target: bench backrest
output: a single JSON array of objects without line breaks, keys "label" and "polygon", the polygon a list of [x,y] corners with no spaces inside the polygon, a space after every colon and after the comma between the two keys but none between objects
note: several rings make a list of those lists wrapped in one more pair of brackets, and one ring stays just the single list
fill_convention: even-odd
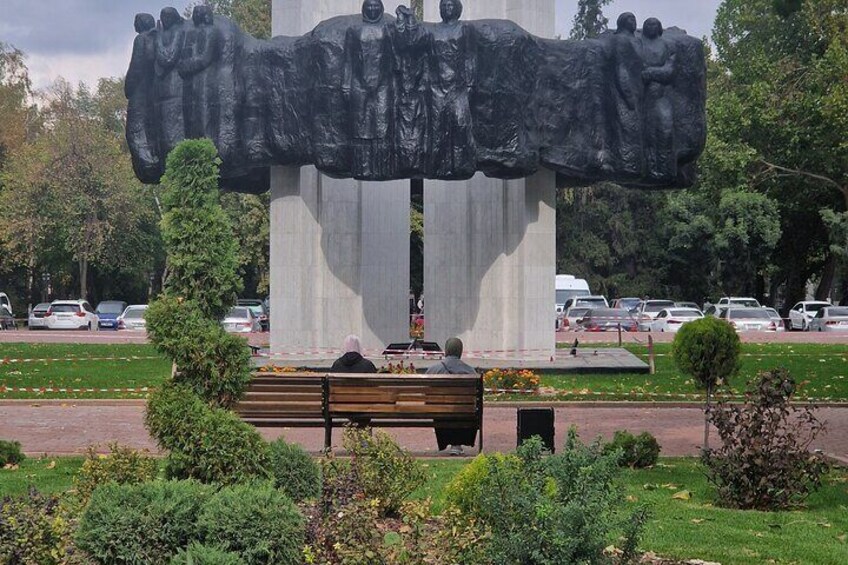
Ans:
[{"label": "bench backrest", "polygon": [[235,407],[235,411],[247,420],[260,418],[324,419],[325,379],[322,375],[288,374],[258,374],[253,377],[243,398]]}]

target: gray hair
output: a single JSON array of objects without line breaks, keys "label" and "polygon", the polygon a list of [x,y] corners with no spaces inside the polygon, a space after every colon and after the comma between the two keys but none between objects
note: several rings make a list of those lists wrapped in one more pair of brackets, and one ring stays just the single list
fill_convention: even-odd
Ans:
[{"label": "gray hair", "polygon": [[445,345],[445,356],[452,357],[461,358],[463,351],[463,344],[461,340],[457,337],[453,337],[448,339]]}]

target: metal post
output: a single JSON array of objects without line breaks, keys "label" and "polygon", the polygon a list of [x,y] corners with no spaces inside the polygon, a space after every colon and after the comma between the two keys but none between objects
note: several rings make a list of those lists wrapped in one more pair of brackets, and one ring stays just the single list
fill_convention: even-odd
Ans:
[{"label": "metal post", "polygon": [[648,335],[649,368],[650,374],[653,375],[656,373],[655,362],[654,344],[652,335]]}]

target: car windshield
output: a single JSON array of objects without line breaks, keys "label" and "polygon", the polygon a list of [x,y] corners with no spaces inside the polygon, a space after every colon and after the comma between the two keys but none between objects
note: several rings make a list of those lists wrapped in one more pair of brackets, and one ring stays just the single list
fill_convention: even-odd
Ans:
[{"label": "car windshield", "polygon": [[732,299],[729,303],[735,306],[741,306],[751,308],[756,308],[760,306],[757,300],[751,299]]},{"label": "car windshield", "polygon": [[130,308],[132,309],[127,309],[123,315],[123,319],[141,319],[144,317],[145,309],[139,308]]},{"label": "car windshield", "polygon": [[766,310],[757,308],[746,308],[742,309],[730,309],[728,317],[733,320],[746,319],[760,319],[767,320],[771,318]]},{"label": "car windshield", "polygon": [[42,303],[37,305],[33,308],[33,312],[45,312],[49,309],[50,305],[49,303]]},{"label": "car windshield", "polygon": [[252,311],[254,315],[258,317],[264,315],[264,310],[263,306],[259,305],[251,305],[247,307]]},{"label": "car windshield", "polygon": [[249,318],[249,313],[247,307],[236,307],[231,309],[227,316],[227,318],[245,319]]},{"label": "car windshield", "polygon": [[644,312],[659,312],[670,307],[674,307],[674,303],[670,301],[649,301],[645,303]]},{"label": "car windshield", "polygon": [[590,310],[587,308],[570,308],[567,313],[567,317],[582,317]]},{"label": "car windshield", "polygon": [[631,317],[627,311],[620,309],[603,308],[601,309],[596,309],[591,311],[590,316],[591,318],[600,319],[614,319],[618,320],[625,319],[631,319]]},{"label": "car windshield", "polygon": [[692,309],[676,309],[674,310],[670,310],[669,313],[671,317],[694,317],[699,318],[703,316],[700,311]]},{"label": "car windshield", "polygon": [[96,313],[101,314],[115,314],[119,315],[124,311],[125,307],[124,303],[118,302],[102,302],[97,305]]},{"label": "car windshield", "polygon": [[55,304],[50,307],[53,313],[76,313],[80,311],[80,306],[75,304]]},{"label": "car windshield", "polygon": [[848,316],[848,307],[832,307],[827,310],[827,315],[830,317],[843,317]]},{"label": "car windshield", "polygon": [[831,305],[827,303],[815,303],[813,304],[807,304],[805,309],[809,312],[817,312],[823,308],[828,307]]},{"label": "car windshield", "polygon": [[589,295],[589,291],[585,290],[573,289],[557,289],[556,292],[556,304],[564,304],[568,299],[576,297]]},{"label": "car windshield", "polygon": [[606,301],[602,298],[583,298],[581,297],[576,300],[577,305],[582,305],[597,306],[606,307]]}]

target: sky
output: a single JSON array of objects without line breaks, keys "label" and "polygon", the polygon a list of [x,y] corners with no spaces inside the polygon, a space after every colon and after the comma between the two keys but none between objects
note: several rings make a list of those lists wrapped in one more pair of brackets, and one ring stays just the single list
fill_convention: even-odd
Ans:
[{"label": "sky", "polygon": [[[100,77],[124,75],[129,59],[134,36],[133,19],[135,12],[158,14],[163,6],[172,5],[182,12],[193,0],[75,0],[0,0],[0,41],[16,46],[27,54],[27,63],[35,87],[39,89],[47,87],[60,76],[75,85],[82,81],[94,87]],[[698,37],[709,35],[720,0],[614,0],[604,11],[613,26],[618,14],[627,11],[635,13],[640,23],[649,17],[658,17],[666,27],[676,26],[687,30],[689,34]],[[557,0],[557,31],[564,37],[568,36],[578,0]],[[483,2],[488,0],[465,0]]]}]

